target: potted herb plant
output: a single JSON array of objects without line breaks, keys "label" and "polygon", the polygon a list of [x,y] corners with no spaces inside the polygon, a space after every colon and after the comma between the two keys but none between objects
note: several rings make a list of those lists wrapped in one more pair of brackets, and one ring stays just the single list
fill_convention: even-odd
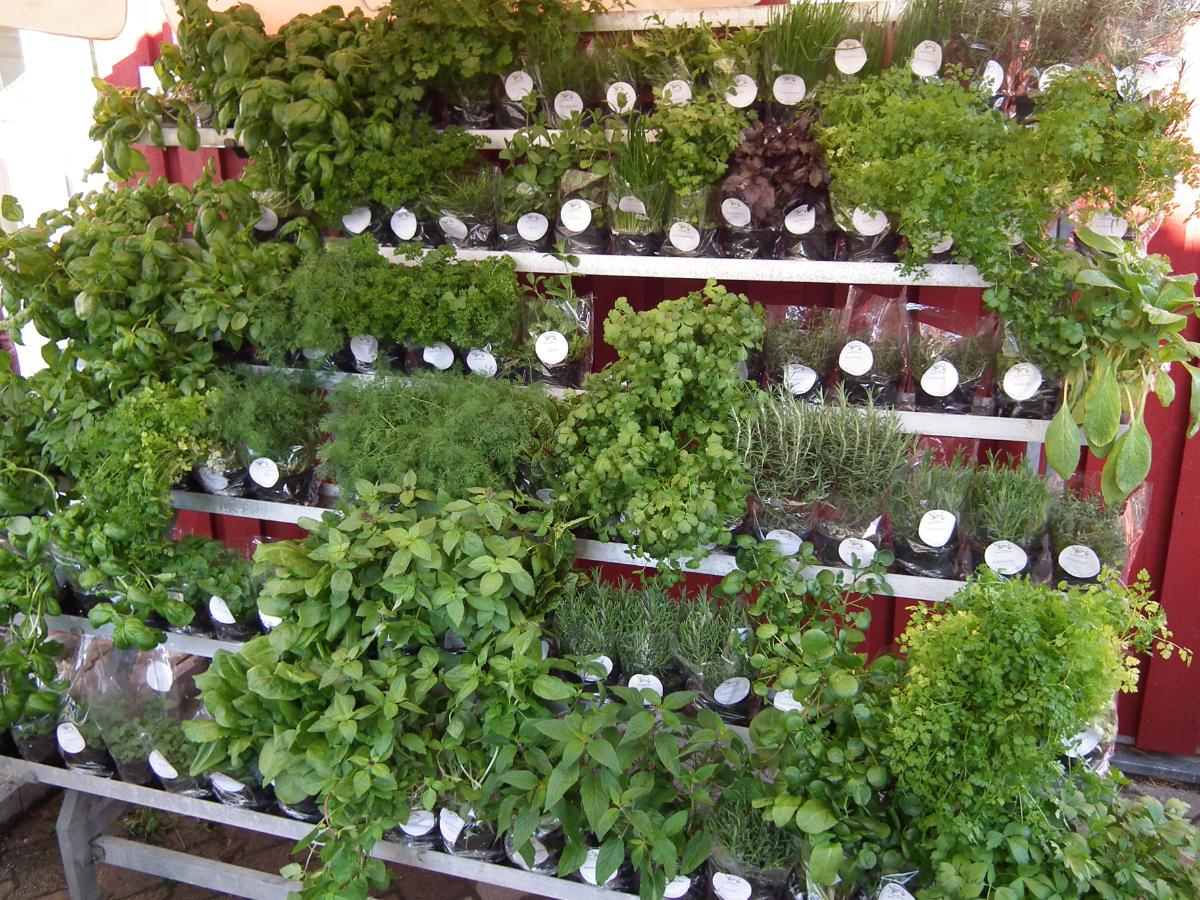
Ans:
[{"label": "potted herb plant", "polygon": [[787,306],[782,308],[782,318],[778,314],[779,307],[770,307],[763,344],[763,386],[781,385],[795,396],[812,403],[823,402],[825,380],[833,370],[840,349],[838,316],[835,311],[823,308]]},{"label": "potted herb plant", "polygon": [[1009,466],[991,453],[987,463],[976,468],[972,481],[967,517],[974,568],[986,567],[999,575],[1007,577],[1031,574],[1040,555],[1053,498],[1046,481],[1036,471],[1023,466]]},{"label": "potted herb plant", "polygon": [[872,402],[889,406],[895,404],[903,372],[908,319],[903,295],[893,298],[880,295],[852,286],[842,315],[838,367],[847,398],[852,402]]},{"label": "potted herb plant", "polygon": [[962,334],[942,328],[922,318],[928,312],[922,308],[911,309],[913,326],[908,346],[908,367],[916,388],[916,406],[919,411],[966,414],[976,409],[977,399],[985,385],[985,378],[989,377],[996,346],[994,323],[983,321],[973,334]]},{"label": "potted herb plant", "polygon": [[708,864],[710,891],[717,900],[774,900],[781,897],[800,852],[799,842],[787,831],[768,820],[763,809],[755,807],[754,802],[762,793],[762,781],[756,778],[746,777],[724,790],[706,819],[705,829],[712,839],[712,852]]},{"label": "potted herb plant", "polygon": [[583,658],[578,675],[583,684],[593,690],[598,683],[616,684],[620,678],[618,644],[624,617],[623,602],[625,598],[623,593],[599,580],[599,574],[595,573],[592,579],[566,590],[554,611],[554,633],[561,653]]},{"label": "potted herb plant", "polygon": [[607,189],[612,252],[623,255],[654,255],[662,243],[668,193],[665,178],[666,157],[648,140],[645,121],[639,114],[631,114],[625,136],[625,143],[615,150]]},{"label": "potted herb plant", "polygon": [[1021,345],[1012,331],[1006,326],[1003,330],[997,362],[996,411],[998,416],[1050,420],[1061,405],[1062,384],[1061,377],[1044,361],[1037,363],[1021,350]]},{"label": "potted herb plant", "polygon": [[390,837],[405,846],[424,849],[434,849],[440,846],[441,837],[438,827],[438,812],[424,808],[421,799],[422,790],[414,790],[410,798],[408,816],[398,823]]},{"label": "potted herb plant", "polygon": [[1054,562],[1054,583],[1065,581],[1072,584],[1091,584],[1097,582],[1104,567],[1122,573],[1129,558],[1124,505],[1106,506],[1099,495],[1084,496],[1067,489],[1050,507],[1049,526],[1051,549]]},{"label": "potted herb plant", "polygon": [[496,203],[499,175],[493,167],[485,167],[473,172],[462,172],[447,177],[435,191],[430,205],[437,214],[436,223],[445,242],[459,249],[491,249],[496,239]]},{"label": "potted herb plant", "polygon": [[559,208],[556,224],[556,235],[570,253],[602,253],[606,250],[608,241],[606,176],[609,168],[608,161],[588,169],[569,169],[562,177],[559,184]]},{"label": "potted herb plant", "polygon": [[599,106],[602,88],[602,73],[597,69],[595,56],[582,50],[577,44],[575,34],[552,41],[539,53],[533,68],[539,94],[545,106],[547,120],[554,127],[573,121],[583,122],[591,118],[592,110]]},{"label": "potted herb plant", "polygon": [[764,90],[769,92],[769,110],[774,121],[785,121],[804,108],[801,104],[812,95],[833,69],[833,49],[846,34],[849,21],[850,6],[840,3],[826,3],[819,0],[800,0],[778,10],[774,10],[771,22],[763,32]]},{"label": "potted herb plant", "polygon": [[753,699],[749,675],[750,634],[743,607],[733,602],[719,603],[711,601],[706,590],[702,590],[694,599],[687,601],[679,611],[680,622],[674,636],[674,651],[676,659],[686,677],[688,689],[699,692],[695,702],[698,707],[713,710],[725,721],[731,724],[748,724]]},{"label": "potted herb plant", "polygon": [[216,448],[203,463],[192,471],[192,479],[204,492],[218,496],[235,497],[242,497],[246,495],[248,474],[246,468],[239,459],[235,449]]},{"label": "potted herb plant", "polygon": [[522,318],[522,339],[515,366],[524,373],[525,380],[566,388],[578,388],[582,386],[584,376],[591,371],[593,355],[592,297],[576,295],[570,276],[549,276],[531,279],[529,290],[524,294]]},{"label": "potted herb plant", "polygon": [[616,650],[622,672],[621,683],[629,687],[649,692],[659,699],[682,688],[682,679],[675,665],[672,642],[672,637],[678,624],[680,606],[668,594],[664,585],[656,580],[644,581],[640,590],[622,580],[618,589],[626,595],[620,605],[622,620],[616,643]]},{"label": "potted herb plant", "polygon": [[647,105],[642,102],[640,87],[642,79],[632,59],[630,46],[621,36],[614,34],[601,34],[594,37],[588,47],[599,81],[601,106],[597,111],[597,118],[622,120],[637,112],[644,111]]},{"label": "potted herb plant", "polygon": [[971,464],[961,450],[944,463],[937,462],[927,450],[913,465],[901,471],[888,496],[886,506],[894,543],[897,569],[909,575],[948,579],[957,576],[963,532],[961,521],[971,486]]},{"label": "potted herb plant", "polygon": [[497,234],[499,248],[512,252],[549,252],[553,243],[553,231],[549,225],[554,214],[554,196],[537,183],[524,180],[519,168],[511,167],[503,172],[500,178],[497,202]]},{"label": "potted herb plant", "polygon": [[565,838],[561,822],[554,815],[545,815],[539,821],[523,853],[514,844],[511,828],[504,834],[504,851],[509,863],[524,870],[551,876],[557,875],[559,860],[564,846]]},{"label": "potted herb plant", "polygon": [[658,110],[673,105],[686,105],[692,101],[700,84],[713,72],[716,63],[722,56],[716,34],[709,24],[702,22],[696,26],[682,25],[668,27],[659,22],[660,27],[637,32],[633,35],[630,56],[637,71],[646,79]]}]

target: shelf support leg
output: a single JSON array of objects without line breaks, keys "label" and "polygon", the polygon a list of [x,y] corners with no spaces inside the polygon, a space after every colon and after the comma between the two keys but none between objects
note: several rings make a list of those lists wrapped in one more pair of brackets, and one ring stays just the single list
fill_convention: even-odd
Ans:
[{"label": "shelf support leg", "polygon": [[119,801],[67,790],[56,825],[56,831],[70,900],[102,900],[95,863],[95,852],[91,842],[125,811],[126,804]]}]

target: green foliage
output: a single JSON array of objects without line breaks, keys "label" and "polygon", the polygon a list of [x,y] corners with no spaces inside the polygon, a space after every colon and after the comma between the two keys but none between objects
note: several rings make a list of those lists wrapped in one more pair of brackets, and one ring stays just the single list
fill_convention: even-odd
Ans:
[{"label": "green foliage", "polygon": [[575,400],[558,433],[558,448],[570,461],[561,479],[562,499],[572,513],[590,517],[602,539],[619,536],[636,550],[663,560],[694,558],[705,553],[707,544],[724,539],[726,520],[743,511],[747,478],[732,445],[731,414],[743,408],[747,388],[737,375],[737,365],[762,338],[762,312],[743,297],[710,283],[704,289],[638,314],[622,298],[605,323],[605,338],[621,357],[602,372],[586,378],[587,392]]},{"label": "green foliage", "polygon": [[701,676],[711,690],[729,678],[742,675],[747,668],[751,641],[745,631],[747,623],[744,607],[736,601],[715,602],[710,600],[706,591],[702,590],[696,598],[688,602],[679,614],[679,623],[673,637],[674,652],[684,670]]},{"label": "green foliage", "polygon": [[[50,639],[42,616],[59,614],[58,589],[51,566],[41,561],[38,554],[30,556],[15,552],[14,548],[0,544],[0,619],[7,631],[7,639],[0,651],[0,685],[4,689],[0,701],[0,726],[6,728],[23,717],[48,716],[56,710],[63,686],[58,678],[57,659],[63,652],[63,645]],[[44,529],[44,524],[17,517],[2,522],[8,534],[16,541],[35,528]],[[23,622],[16,624],[16,616],[24,616]]]},{"label": "green foliage", "polygon": [[594,572],[589,580],[576,580],[566,588],[554,606],[554,632],[560,644],[560,650],[569,655],[593,657],[604,655],[617,660],[617,649],[625,622],[626,608],[629,598],[628,593],[600,580],[599,572]]},{"label": "green foliage", "polygon": [[749,123],[746,113],[728,104],[721,93],[700,92],[686,105],[662,104],[649,119],[648,126],[657,131],[657,152],[665,158],[664,179],[676,196],[686,195],[713,185],[725,174],[730,156],[739,145],[742,133]]},{"label": "green foliage", "polygon": [[909,537],[917,535],[922,516],[930,510],[944,510],[960,517],[971,491],[973,463],[961,449],[943,464],[936,462],[928,451],[922,454],[912,467],[897,478],[887,498],[886,507],[893,529],[898,533]]},{"label": "green foliage", "polygon": [[1097,554],[1103,566],[1121,571],[1129,557],[1122,506],[1106,507],[1098,495],[1082,496],[1068,489],[1056,499],[1050,511],[1049,524],[1052,546],[1056,553],[1067,546],[1080,545],[1090,548]]},{"label": "green foliage", "polygon": [[796,317],[788,316],[776,322],[768,322],[763,344],[763,365],[774,380],[781,382],[788,364],[800,364],[808,366],[817,374],[818,384],[834,367],[841,344],[837,316],[833,310],[811,308]]},{"label": "green foliage", "polygon": [[[625,134],[625,141],[616,148],[612,161],[612,173],[609,188],[609,213],[613,231],[619,233],[647,234],[661,228],[667,216],[666,166],[668,158],[648,139],[646,119],[637,114],[631,114]],[[620,200],[626,196],[636,197],[645,207],[645,213],[620,209]]]},{"label": "green foliage", "polygon": [[617,144],[601,122],[586,124],[573,118],[552,133],[543,123],[519,129],[498,156],[511,164],[503,172],[500,190],[499,217],[502,222],[512,222],[528,209],[529,197],[557,198],[565,175],[573,170],[594,174],[598,179],[606,178],[610,171],[609,158]]},{"label": "green foliage", "polygon": [[495,218],[498,181],[498,173],[489,166],[480,169],[443,178],[430,202],[439,210],[462,216],[468,216],[484,222],[490,222]]},{"label": "green foliage", "polygon": [[706,819],[705,827],[712,840],[724,847],[735,860],[754,869],[791,869],[799,850],[795,838],[768,819],[754,804],[762,788],[761,782],[747,779],[736,783],[724,791]]},{"label": "green foliage", "polygon": [[1047,482],[1037,472],[1022,465],[1009,465],[991,454],[987,463],[976,468],[972,478],[968,508],[968,521],[973,540],[985,545],[998,540],[1009,541],[1027,549],[1040,540],[1045,530],[1052,499]]},{"label": "green foliage", "polygon": [[797,74],[804,79],[807,92],[812,93],[833,68],[833,52],[837,45],[849,32],[850,6],[844,2],[821,2],[817,0],[800,0],[773,17],[771,23],[763,33],[763,50],[769,85],[779,74]]},{"label": "green foliage", "polygon": [[313,378],[284,373],[245,374],[224,371],[214,378],[214,387],[208,399],[208,412],[213,440],[226,448],[245,447],[256,456],[267,456],[281,463],[291,456],[293,447],[302,448],[304,456],[311,456],[320,433],[319,427],[323,403],[321,394]]},{"label": "green foliage", "polygon": [[694,95],[697,83],[709,83],[720,74],[720,63],[725,58],[716,34],[711,24],[702,20],[694,26],[683,24],[669,27],[658,17],[654,28],[634,33],[629,55],[635,69],[642,74],[654,90],[656,104],[662,106],[662,89],[668,81],[680,79],[691,82]]},{"label": "green foliage", "polygon": [[664,583],[659,579],[644,578],[641,585],[636,587],[622,578],[616,589],[625,595],[622,605],[623,616],[616,646],[617,655],[625,673],[644,673],[660,675],[673,668],[673,637],[688,606],[685,602],[677,602],[671,598]]},{"label": "green foliage", "polygon": [[42,404],[39,397],[30,391],[28,383],[8,367],[0,370],[0,411],[3,415],[3,423],[0,427],[0,515],[27,515],[50,507],[54,504],[55,484],[43,474],[40,449],[30,434],[40,417]]},{"label": "green foliage", "polygon": [[197,613],[207,608],[211,596],[223,599],[238,623],[254,622],[257,618],[256,592],[249,561],[216,541],[196,536],[187,536],[169,546],[169,555],[158,575],[158,580],[170,591],[178,591],[184,595],[184,601]]}]

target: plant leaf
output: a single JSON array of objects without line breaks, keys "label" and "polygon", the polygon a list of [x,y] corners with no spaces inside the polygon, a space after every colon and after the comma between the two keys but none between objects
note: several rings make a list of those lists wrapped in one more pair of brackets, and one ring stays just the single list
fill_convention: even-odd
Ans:
[{"label": "plant leaf", "polygon": [[836,817],[825,802],[817,798],[810,798],[797,810],[795,818],[797,827],[806,834],[819,834],[833,827],[837,822]]},{"label": "plant leaf", "polygon": [[838,876],[838,872],[844,860],[844,855],[840,844],[830,843],[815,846],[812,850],[809,862],[809,876],[816,884],[829,885],[834,884]]},{"label": "plant leaf", "polygon": [[533,690],[536,695],[548,701],[560,701],[569,699],[576,693],[572,687],[557,677],[546,675],[540,675],[534,680]]},{"label": "plant leaf", "polygon": [[1080,431],[1074,420],[1070,408],[1064,403],[1052,419],[1047,429],[1045,447],[1047,463],[1064,478],[1069,478],[1077,469],[1081,455]]},{"label": "plant leaf", "polygon": [[1117,486],[1126,496],[1145,480],[1149,473],[1152,459],[1151,438],[1142,418],[1138,418],[1132,425],[1122,441],[1122,449],[1116,461],[1115,481]]},{"label": "plant leaf", "polygon": [[1089,398],[1084,413],[1084,430],[1089,444],[1100,446],[1108,444],[1115,438],[1120,426],[1121,408],[1120,391],[1115,375],[1110,366],[1106,364],[1094,377],[1098,379],[1095,390]]}]

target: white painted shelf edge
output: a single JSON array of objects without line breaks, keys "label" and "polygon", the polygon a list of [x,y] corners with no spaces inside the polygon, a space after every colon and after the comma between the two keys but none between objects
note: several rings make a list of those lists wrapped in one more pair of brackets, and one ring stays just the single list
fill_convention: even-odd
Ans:
[{"label": "white painted shelf edge", "polygon": [[[26,782],[35,782],[236,827],[298,841],[312,830],[312,825],[282,817],[184,796],[164,791],[0,755],[0,774]],[[515,868],[458,857],[432,850],[409,848],[392,841],[384,841],[376,845],[373,855],[385,861],[549,898],[564,900],[635,900],[634,895],[610,891],[568,880],[528,872]]]}]

